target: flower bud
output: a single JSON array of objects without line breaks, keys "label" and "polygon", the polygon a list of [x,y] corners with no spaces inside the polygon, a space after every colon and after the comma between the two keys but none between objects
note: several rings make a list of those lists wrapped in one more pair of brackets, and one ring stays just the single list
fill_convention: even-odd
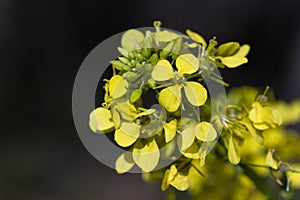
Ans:
[{"label": "flower bud", "polygon": [[130,103],[134,103],[135,102],[139,99],[141,98],[142,93],[142,89],[137,89],[134,91],[133,92],[131,95],[130,99]]},{"label": "flower bud", "polygon": [[168,43],[164,49],[160,52],[160,58],[162,59],[166,59],[169,55],[174,45],[174,41],[173,41],[169,43]]}]

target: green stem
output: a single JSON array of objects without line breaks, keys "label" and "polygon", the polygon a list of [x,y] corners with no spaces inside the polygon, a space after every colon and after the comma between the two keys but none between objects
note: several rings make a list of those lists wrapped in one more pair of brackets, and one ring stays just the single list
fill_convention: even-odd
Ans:
[{"label": "green stem", "polygon": [[240,166],[242,169],[245,175],[249,177],[256,186],[263,194],[267,196],[269,200],[275,200],[277,195],[278,197],[279,195],[280,194],[276,194],[276,192],[272,190],[273,191],[271,191],[269,186],[265,183],[265,180],[264,180],[255,173],[248,165],[241,162],[240,162],[238,166]]}]

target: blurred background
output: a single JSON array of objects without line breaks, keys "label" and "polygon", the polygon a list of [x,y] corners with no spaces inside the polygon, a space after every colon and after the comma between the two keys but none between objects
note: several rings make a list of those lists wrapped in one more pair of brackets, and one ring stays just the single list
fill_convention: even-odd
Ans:
[{"label": "blurred background", "polygon": [[216,35],[220,43],[232,40],[251,44],[250,63],[236,69],[220,71],[231,86],[250,85],[264,87],[269,84],[276,92],[276,98],[288,100],[300,97],[300,1],[256,0],[247,1],[231,0],[215,0],[163,1],[155,0],[147,1],[51,0],[29,0],[25,1],[9,0],[0,0],[0,89],[1,93],[0,104],[0,134],[0,199],[18,200],[55,199],[61,200],[102,199],[108,200],[115,199],[131,200],[144,199],[163,199],[164,195],[160,190],[160,184],[149,184],[142,181],[139,175],[117,175],[114,170],[103,165],[91,156],[82,144],[74,127],[71,108],[73,83],[78,69],[89,52],[102,41],[111,36],[130,28],[152,26],[153,20],[161,20],[164,27],[182,32],[189,28],[202,34],[207,40]]}]

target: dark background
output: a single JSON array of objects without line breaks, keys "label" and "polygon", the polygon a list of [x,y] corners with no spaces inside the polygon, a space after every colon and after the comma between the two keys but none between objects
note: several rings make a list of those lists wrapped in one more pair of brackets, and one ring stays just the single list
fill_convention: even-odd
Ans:
[{"label": "dark background", "polygon": [[0,0],[0,89],[1,93],[0,104],[0,199],[20,199],[25,200],[46,199],[71,199],[75,200],[88,199],[132,199],[163,199],[163,194],[160,190],[160,184],[152,185],[142,182],[139,175],[117,175],[114,170],[103,165],[91,156],[83,146],[74,127],[71,107],[73,82],[82,61],[93,48],[108,37],[130,28],[152,26],[153,20],[160,19],[164,27],[183,32],[187,27],[199,32],[207,39],[216,36],[220,42],[235,40],[252,46],[248,64],[236,69],[223,71],[224,78],[234,86],[249,84],[262,87],[269,85],[275,89],[277,98],[288,100],[300,97],[300,11],[300,1],[253,0],[249,1],[232,0],[182,1],[130,1],[54,0],[50,1],[42,0]]}]

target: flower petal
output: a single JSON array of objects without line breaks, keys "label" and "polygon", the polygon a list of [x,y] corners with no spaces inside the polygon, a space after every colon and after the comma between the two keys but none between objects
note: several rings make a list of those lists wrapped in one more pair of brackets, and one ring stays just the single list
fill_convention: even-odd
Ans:
[{"label": "flower petal", "polygon": [[120,129],[116,130],[115,133],[114,138],[117,143],[121,146],[123,147],[127,147],[131,145],[136,141],[140,134],[140,126],[134,123],[135,122],[130,123],[124,122],[123,124],[122,122]]},{"label": "flower petal", "polygon": [[233,136],[231,136],[229,140],[228,149],[228,158],[231,163],[235,165],[239,163],[241,158],[240,159],[240,155],[238,147],[236,144],[236,143],[233,138]]},{"label": "flower petal", "polygon": [[126,31],[123,35],[121,39],[121,46],[126,49],[129,50],[134,50],[135,46],[134,44],[135,42],[140,43],[144,40],[144,35],[141,31],[133,29],[129,29],[131,30]]},{"label": "flower petal", "polygon": [[161,91],[159,94],[158,100],[161,105],[169,112],[174,112],[178,109],[181,102],[181,87],[177,85],[175,85],[166,88],[162,90]]},{"label": "flower petal", "polygon": [[112,77],[109,82],[109,90],[110,96],[114,98],[118,98],[124,95],[127,91],[128,86],[128,82],[124,79],[123,78],[123,77],[119,75],[116,75]]},{"label": "flower petal", "polygon": [[233,55],[235,56],[239,56],[243,57],[247,56],[248,52],[249,54],[250,49],[250,45],[246,44],[245,44],[241,46],[236,54]]},{"label": "flower petal", "polygon": [[126,152],[122,154],[117,158],[115,165],[115,168],[117,172],[117,173],[122,174],[128,172],[134,165],[134,163],[131,152]]},{"label": "flower petal", "polygon": [[212,141],[216,139],[217,135],[217,133],[213,126],[209,123],[204,121],[198,124],[197,124],[195,128],[196,128],[195,135],[197,138],[199,140],[207,142],[208,141]]},{"label": "flower petal", "polygon": [[127,121],[134,121],[132,120],[136,119],[137,115],[137,111],[134,105],[130,103],[127,101],[125,102],[120,102],[114,105],[113,110],[117,110],[120,115],[121,115],[122,119],[126,120]]},{"label": "flower petal", "polygon": [[161,42],[169,42],[178,38],[180,36],[177,33],[166,30],[162,30],[164,31],[156,32],[154,36],[154,37],[156,41]]},{"label": "flower petal", "polygon": [[194,130],[194,126],[191,126],[187,128],[182,131],[178,138],[178,146],[179,146],[181,151],[185,151],[193,144],[195,137]]},{"label": "flower petal", "polygon": [[199,69],[199,61],[194,55],[190,54],[182,54],[184,55],[180,55],[176,60],[176,66],[178,70],[178,73],[183,74],[191,74],[195,72]]},{"label": "flower petal", "polygon": [[107,132],[113,130],[114,126],[114,124],[111,118],[112,118],[111,111],[107,109],[100,107],[98,108],[97,108],[90,113],[89,120],[89,125],[90,129],[94,132],[99,133]]},{"label": "flower petal", "polygon": [[207,45],[205,40],[202,36],[197,33],[192,31],[189,29],[187,29],[186,32],[187,35],[194,41],[198,43],[202,44],[202,45],[205,49]]},{"label": "flower petal", "polygon": [[207,98],[207,93],[206,89],[199,83],[190,81],[188,82],[186,82],[186,86],[184,86],[184,90],[187,98],[190,103],[195,106],[200,106],[204,104],[206,102]]},{"label": "flower petal", "polygon": [[168,80],[172,78],[174,78],[174,74],[175,74],[173,70],[172,66],[169,61],[165,60],[160,60],[155,66],[152,72],[152,78],[157,81],[164,81]]},{"label": "flower petal", "polygon": [[252,105],[252,107],[250,111],[249,112],[249,117],[252,122],[257,123],[264,123],[263,116],[263,108],[259,102],[253,102]]},{"label": "flower petal", "polygon": [[154,170],[158,163],[160,155],[160,152],[157,144],[155,140],[154,139],[150,142],[148,142],[144,147],[139,140],[134,146],[133,152],[132,153],[133,159],[138,166],[145,172],[149,172],[153,170]]},{"label": "flower petal", "polygon": [[177,120],[175,119],[169,122],[170,123],[165,123],[163,126],[165,133],[165,142],[167,143],[169,142],[175,137],[177,128]]},{"label": "flower petal", "polygon": [[248,59],[242,56],[237,56],[233,55],[235,56],[223,57],[219,57],[221,56],[215,57],[219,59],[220,59],[223,64],[230,68],[234,68],[239,66],[248,62]]},{"label": "flower petal", "polygon": [[217,56],[228,57],[228,56],[232,56],[238,52],[240,47],[240,44],[237,42],[230,42],[223,44],[218,47],[216,53]]}]

